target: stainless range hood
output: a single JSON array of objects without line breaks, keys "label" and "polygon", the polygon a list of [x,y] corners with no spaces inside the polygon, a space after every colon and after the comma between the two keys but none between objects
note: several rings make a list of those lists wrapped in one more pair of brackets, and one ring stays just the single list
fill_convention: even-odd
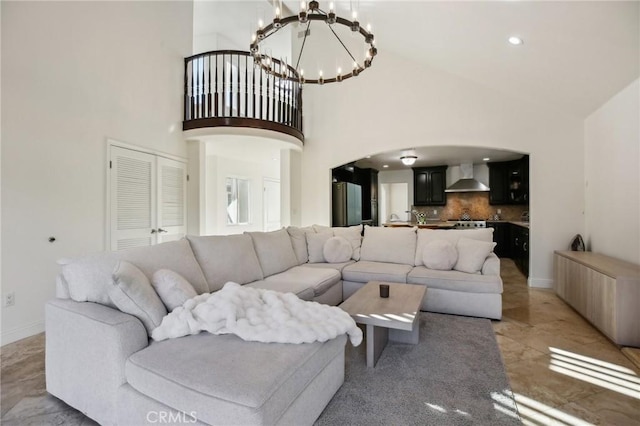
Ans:
[{"label": "stainless range hood", "polygon": [[460,164],[460,170],[463,177],[457,181],[446,189],[445,192],[449,193],[458,192],[488,192],[490,188],[473,178],[473,164]]}]

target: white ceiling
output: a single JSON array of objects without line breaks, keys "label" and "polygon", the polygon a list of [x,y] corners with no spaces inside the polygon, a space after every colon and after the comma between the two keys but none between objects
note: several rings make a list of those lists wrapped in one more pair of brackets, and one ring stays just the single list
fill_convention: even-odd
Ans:
[{"label": "white ceiling", "polygon": [[[336,1],[338,15],[350,18],[349,7],[357,7],[360,24],[371,23],[380,55],[390,52],[414,60],[418,64],[443,70],[515,98],[522,99],[562,113],[585,118],[640,75],[640,2],[636,1],[469,1],[356,1]],[[258,19],[271,20],[273,7],[267,0],[194,2],[194,37],[219,32],[218,48],[247,48]],[[431,147],[414,150],[419,159],[416,165],[453,164],[464,162],[480,163],[485,156],[497,161],[516,158],[520,155],[501,151],[453,147]],[[381,168],[383,164],[389,164],[389,170],[405,167],[398,160],[404,151],[394,151],[358,161],[359,166]],[[508,36],[520,36],[525,42],[520,47],[507,44]],[[285,1],[291,10],[298,10],[299,1]],[[327,8],[327,1],[320,1],[321,8]]]},{"label": "white ceiling", "polygon": [[[381,56],[387,51],[413,59],[418,63],[443,70],[509,95],[584,118],[633,81],[640,75],[640,1],[498,1],[492,2],[363,1],[355,0],[351,2],[336,1],[338,14],[350,18],[347,10],[352,5],[359,8],[359,19],[363,25],[370,21]],[[260,18],[270,20],[272,7],[268,0],[252,1],[206,1],[194,3],[194,36],[219,32],[235,47],[248,46],[251,32]],[[524,44],[520,46],[508,45],[507,38],[513,34],[523,38]],[[286,1],[292,10],[297,10],[299,2]],[[324,0],[319,5],[326,8]]]},{"label": "white ceiling", "polygon": [[[399,170],[414,167],[421,167],[443,165],[456,166],[463,163],[470,164],[480,164],[487,161],[507,161],[521,158],[523,154],[510,151],[472,147],[446,146],[409,148],[405,150],[387,152],[373,155],[369,158],[365,158],[357,161],[355,165],[362,168],[373,168],[379,170]],[[399,158],[404,155],[414,155],[418,157],[415,163],[411,166],[405,166]],[[483,160],[488,157],[490,160]],[[384,165],[388,165],[385,169]]]}]

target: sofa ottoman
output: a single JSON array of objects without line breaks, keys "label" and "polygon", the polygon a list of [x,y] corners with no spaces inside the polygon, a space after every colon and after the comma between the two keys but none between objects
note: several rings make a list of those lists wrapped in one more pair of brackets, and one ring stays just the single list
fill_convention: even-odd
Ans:
[{"label": "sofa ottoman", "polygon": [[[186,413],[206,424],[292,424],[303,423],[310,417],[319,415],[333,395],[344,381],[344,355],[346,335],[326,342],[299,345],[247,342],[234,335],[201,334],[154,343],[128,358],[125,368],[126,380],[133,389],[176,411]],[[298,405],[299,410],[306,411],[305,415],[296,418],[295,412],[287,413]],[[292,417],[283,419],[285,413]],[[128,416],[129,421],[136,420]]]}]

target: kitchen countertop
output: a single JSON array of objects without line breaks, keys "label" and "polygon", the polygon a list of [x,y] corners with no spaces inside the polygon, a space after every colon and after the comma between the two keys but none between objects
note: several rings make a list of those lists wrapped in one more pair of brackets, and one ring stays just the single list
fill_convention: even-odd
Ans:
[{"label": "kitchen countertop", "polygon": [[438,221],[429,221],[425,224],[420,224],[409,222],[403,222],[397,221],[399,222],[388,222],[383,224],[384,227],[413,227],[415,226],[422,229],[454,229],[454,222]]},{"label": "kitchen countertop", "polygon": [[[418,224],[416,223],[403,221],[389,222],[382,224],[382,226],[387,227],[411,227],[415,226],[422,229],[453,229],[456,221],[450,221],[428,220],[426,224]],[[529,222],[520,221],[498,220],[488,220],[487,223],[509,223],[529,229]],[[471,229],[477,229],[476,227]]]},{"label": "kitchen countertop", "polygon": [[529,222],[520,221],[500,220],[487,220],[487,223],[510,223],[519,226],[529,229],[530,227]]}]

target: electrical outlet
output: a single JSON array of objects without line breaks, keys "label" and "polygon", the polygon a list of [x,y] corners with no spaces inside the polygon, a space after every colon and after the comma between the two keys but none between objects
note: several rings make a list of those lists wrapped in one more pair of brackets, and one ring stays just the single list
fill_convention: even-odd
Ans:
[{"label": "electrical outlet", "polygon": [[497,214],[501,214],[501,209],[497,209]]},{"label": "electrical outlet", "polygon": [[15,293],[13,292],[9,292],[11,293],[6,294],[4,298],[4,306],[6,307],[13,306],[15,303]]},{"label": "electrical outlet", "polygon": [[433,211],[434,216],[435,215],[437,215],[437,211],[435,208]]}]

